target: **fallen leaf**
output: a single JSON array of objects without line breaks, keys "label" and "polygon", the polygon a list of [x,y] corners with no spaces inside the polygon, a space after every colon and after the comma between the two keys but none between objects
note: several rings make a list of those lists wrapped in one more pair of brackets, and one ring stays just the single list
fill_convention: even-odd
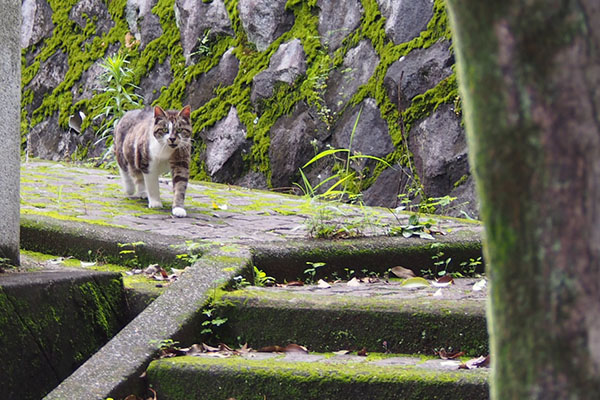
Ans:
[{"label": "fallen leaf", "polygon": [[209,352],[218,352],[219,350],[219,348],[208,345],[204,343],[202,343],[202,348],[203,346],[204,351]]},{"label": "fallen leaf", "polygon": [[366,348],[367,347],[364,347],[356,353],[358,354],[356,355],[361,356],[365,356],[365,358],[368,354]]},{"label": "fallen leaf", "polygon": [[390,270],[396,277],[404,279],[415,277],[415,273],[411,270],[400,266],[397,266],[390,269]]},{"label": "fallen leaf", "polygon": [[224,211],[228,209],[228,208],[227,204],[224,204],[220,205],[214,202],[212,202],[212,208],[215,210],[222,210]]},{"label": "fallen leaf", "polygon": [[464,355],[465,354],[463,351],[457,352],[448,353],[443,347],[441,350],[437,352],[441,359],[448,360],[454,359]]},{"label": "fallen leaf", "polygon": [[335,352],[332,354],[341,355],[346,355],[352,352],[349,350],[340,350]]},{"label": "fallen leaf", "polygon": [[142,271],[146,274],[150,274],[149,275],[156,273],[160,271],[160,268],[158,264],[152,264]]},{"label": "fallen leaf", "polygon": [[479,291],[483,290],[486,286],[487,282],[484,278],[473,285],[473,291]]},{"label": "fallen leaf", "polygon": [[317,281],[317,286],[320,288],[324,289],[331,288],[331,285],[322,279],[319,279],[318,283]]},{"label": "fallen leaf", "polygon": [[347,282],[347,286],[354,287],[360,286],[361,285],[360,281],[356,278],[354,277],[349,281]]},{"label": "fallen leaf", "polygon": [[247,343],[245,343],[237,352],[240,354],[244,354],[248,353],[252,351],[252,348],[249,347]]},{"label": "fallen leaf", "polygon": [[441,367],[442,366],[453,367],[457,367],[461,365],[462,364],[461,361],[455,360],[447,360],[440,362]]},{"label": "fallen leaf", "polygon": [[295,344],[289,344],[285,347],[279,346],[278,345],[272,346],[267,346],[259,349],[258,352],[267,352],[290,353],[308,353],[308,351],[305,347]]},{"label": "fallen leaf", "polygon": [[269,353],[276,352],[284,352],[284,348],[280,346],[266,346],[256,350],[259,352],[265,352]]},{"label": "fallen leaf", "polygon": [[304,283],[300,281],[292,281],[287,283],[287,286],[304,286]]},{"label": "fallen leaf", "polygon": [[446,287],[451,285],[455,283],[452,277],[448,275],[444,275],[431,284],[435,287]]},{"label": "fallen leaf", "polygon": [[65,258],[63,257],[59,257],[59,258],[48,260],[48,264],[53,265],[57,265],[64,264]]},{"label": "fallen leaf", "polygon": [[429,282],[425,279],[421,277],[415,277],[404,280],[401,284],[402,287],[410,289],[415,288],[419,288],[426,287],[430,286]]},{"label": "fallen leaf", "polygon": [[87,268],[90,267],[94,266],[98,263],[94,262],[87,262],[81,261],[81,267]]},{"label": "fallen leaf", "polygon": [[185,348],[186,354],[187,355],[194,356],[202,353],[205,352],[204,347],[201,345],[197,344],[193,344],[193,345],[186,349]]},{"label": "fallen leaf", "polygon": [[306,347],[295,344],[291,343],[293,344],[289,344],[285,347],[284,352],[289,353],[303,353],[308,354],[308,351]]},{"label": "fallen leaf", "polygon": [[438,288],[440,289],[437,289],[435,293],[434,292],[433,297],[441,297],[443,296],[442,289],[443,288]]},{"label": "fallen leaf", "polygon": [[457,369],[468,369],[485,368],[489,367],[490,360],[490,356],[489,355],[487,356],[482,356],[472,359],[469,360],[464,363],[460,364]]}]

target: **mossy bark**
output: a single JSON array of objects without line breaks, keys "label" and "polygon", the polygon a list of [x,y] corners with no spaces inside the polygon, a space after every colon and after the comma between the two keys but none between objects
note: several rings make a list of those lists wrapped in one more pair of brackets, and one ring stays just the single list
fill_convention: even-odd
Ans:
[{"label": "mossy bark", "polygon": [[545,0],[490,2],[475,0],[447,0],[450,18],[454,33],[459,82],[465,112],[471,160],[481,201],[481,214],[486,230],[485,250],[491,281],[489,330],[493,364],[492,398],[587,399],[600,397],[600,240],[600,189],[600,108],[600,27],[597,23],[600,11],[596,0]]}]

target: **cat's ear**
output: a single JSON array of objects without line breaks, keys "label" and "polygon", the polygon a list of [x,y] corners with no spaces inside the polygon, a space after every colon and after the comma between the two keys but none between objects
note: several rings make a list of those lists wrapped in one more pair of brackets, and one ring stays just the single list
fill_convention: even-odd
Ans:
[{"label": "cat's ear", "polygon": [[179,116],[185,119],[189,120],[190,118],[191,111],[191,107],[190,105],[187,105],[179,112]]},{"label": "cat's ear", "polygon": [[155,106],[154,109],[154,116],[155,120],[161,118],[167,118],[166,115],[165,111],[159,106]]}]

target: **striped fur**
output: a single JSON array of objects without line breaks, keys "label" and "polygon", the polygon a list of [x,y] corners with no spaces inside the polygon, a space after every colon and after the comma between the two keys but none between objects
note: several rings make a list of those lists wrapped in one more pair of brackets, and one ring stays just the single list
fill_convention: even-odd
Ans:
[{"label": "striped fur", "polygon": [[181,111],[173,110],[164,110],[158,106],[151,110],[136,110],[127,112],[121,119],[115,128],[114,145],[116,157],[123,183],[124,190],[127,195],[133,195],[137,193],[138,197],[148,198],[148,207],[153,208],[162,207],[158,182],[158,177],[167,171],[171,171],[174,194],[172,208],[173,215],[180,217],[187,216],[184,207],[185,194],[189,177],[189,171],[192,127],[190,117],[190,106],[184,107]]}]

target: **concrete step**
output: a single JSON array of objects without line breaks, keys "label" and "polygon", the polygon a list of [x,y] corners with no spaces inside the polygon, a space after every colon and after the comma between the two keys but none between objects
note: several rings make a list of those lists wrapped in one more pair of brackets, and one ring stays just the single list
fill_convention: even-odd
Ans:
[{"label": "concrete step", "polygon": [[[230,345],[247,343],[251,348],[272,351],[274,346],[280,346],[279,351],[290,343],[305,346],[310,352],[241,352],[202,353],[198,355],[159,359],[151,363],[147,371],[148,382],[161,399],[172,400],[196,398],[211,399],[393,399],[488,399],[487,369],[468,370],[458,369],[459,361],[442,360],[436,353],[442,349],[449,351],[464,351],[467,356],[487,355],[488,342],[484,309],[485,291],[472,290],[481,279],[456,279],[453,285],[443,288],[434,287],[408,288],[399,281],[360,282],[350,286],[345,282],[332,283],[328,289],[314,285],[261,288],[253,287],[221,293],[211,317],[227,320],[220,328],[213,327],[213,336]],[[410,356],[390,353],[412,353]]]},{"label": "concrete step", "polygon": [[0,370],[0,399],[39,399],[58,384],[102,346],[128,322],[127,304],[120,274],[107,272],[58,269],[44,269],[34,272],[0,274],[0,347],[3,357],[3,366]]},{"label": "concrete step", "polygon": [[151,362],[147,372],[148,382],[162,400],[205,399],[260,399],[342,399],[346,400],[357,399],[488,399],[487,369],[468,370],[458,369],[454,363],[415,357],[386,357],[379,354],[365,357],[328,354],[306,354],[288,353],[284,355],[278,354],[252,353],[228,358],[216,358],[188,356],[162,359]]},{"label": "concrete step", "polygon": [[444,288],[433,287],[407,288],[398,281],[362,283],[350,287],[346,282],[332,283],[330,288],[320,288],[316,285],[261,288],[253,287],[226,293],[216,303],[216,315],[228,321],[215,331],[223,342],[231,344],[247,344],[254,348],[295,343],[302,345],[313,351],[323,352],[344,349],[366,349],[371,352],[387,352],[411,354],[433,354],[441,348],[454,351],[464,351],[466,355],[479,356],[488,353],[488,339],[485,315],[485,290],[473,291],[474,284],[482,279],[456,279],[454,284]]}]

